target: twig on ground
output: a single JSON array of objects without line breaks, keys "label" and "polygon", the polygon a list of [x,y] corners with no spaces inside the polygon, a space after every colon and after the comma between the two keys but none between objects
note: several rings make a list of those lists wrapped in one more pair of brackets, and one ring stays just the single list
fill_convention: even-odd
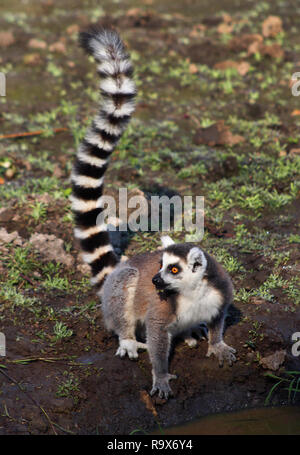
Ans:
[{"label": "twig on ground", "polygon": [[[46,130],[37,130],[39,131],[25,132],[10,134],[0,135],[0,140],[3,139],[12,139],[25,137],[32,136],[40,135],[46,132],[44,131]],[[57,128],[52,131],[55,133],[66,131],[68,131],[68,128]]]}]

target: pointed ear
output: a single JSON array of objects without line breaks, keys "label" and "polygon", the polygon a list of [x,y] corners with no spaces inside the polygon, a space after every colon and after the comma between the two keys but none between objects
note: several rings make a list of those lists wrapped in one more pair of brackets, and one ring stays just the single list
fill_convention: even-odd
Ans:
[{"label": "pointed ear", "polygon": [[196,271],[198,267],[204,268],[205,270],[207,262],[205,257],[201,249],[197,247],[193,247],[189,252],[187,257],[187,261],[188,265],[192,270],[194,272]]},{"label": "pointed ear", "polygon": [[171,245],[175,243],[171,238],[170,236],[162,236],[161,239],[162,244],[163,248],[166,248]]}]

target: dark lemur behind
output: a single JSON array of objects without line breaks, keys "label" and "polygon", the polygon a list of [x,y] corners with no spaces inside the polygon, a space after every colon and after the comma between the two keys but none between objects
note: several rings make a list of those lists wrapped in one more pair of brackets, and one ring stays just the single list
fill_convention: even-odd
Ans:
[{"label": "dark lemur behind", "polygon": [[72,207],[75,217],[75,237],[79,239],[83,253],[83,260],[90,265],[93,277],[92,282],[99,292],[106,277],[115,267],[119,261],[110,243],[109,234],[104,224],[97,224],[97,218],[102,210],[103,177],[108,165],[110,157],[128,122],[135,107],[136,88],[132,78],[133,72],[132,63],[118,34],[112,30],[105,30],[99,27],[94,27],[80,34],[79,39],[80,44],[88,54],[92,55],[98,64],[97,68],[100,79],[100,90],[101,98],[99,110],[79,147],[72,174],[72,180],[73,192],[71,197]]}]

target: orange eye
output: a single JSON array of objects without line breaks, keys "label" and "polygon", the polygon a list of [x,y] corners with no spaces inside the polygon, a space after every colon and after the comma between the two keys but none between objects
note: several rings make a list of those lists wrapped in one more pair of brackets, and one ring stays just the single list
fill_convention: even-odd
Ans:
[{"label": "orange eye", "polygon": [[176,267],[172,267],[171,271],[173,274],[177,274],[178,272],[178,268]]}]

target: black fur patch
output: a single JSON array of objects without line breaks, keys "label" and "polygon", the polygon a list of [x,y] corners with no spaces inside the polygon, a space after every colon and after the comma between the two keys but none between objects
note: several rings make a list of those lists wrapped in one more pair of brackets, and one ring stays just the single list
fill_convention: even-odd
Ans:
[{"label": "black fur patch", "polygon": [[118,261],[118,260],[114,252],[110,251],[103,255],[98,259],[97,259],[90,264],[92,271],[92,275],[97,275],[104,267],[117,265]]},{"label": "black fur patch", "polygon": [[101,129],[97,128],[97,127],[93,121],[91,128],[92,131],[100,136],[103,141],[103,142],[107,142],[111,144],[113,146],[116,144],[120,137],[120,135],[116,135],[108,133],[105,131]]},{"label": "black fur patch", "polygon": [[190,243],[186,243],[184,244],[173,244],[164,249],[163,251],[167,252],[179,257],[184,260],[186,261],[188,254],[191,249],[197,245]]},{"label": "black fur patch", "polygon": [[86,252],[93,252],[96,248],[110,244],[110,239],[109,234],[107,231],[103,231],[95,234],[85,239],[80,240],[80,242],[82,249]]},{"label": "black fur patch", "polygon": [[106,159],[111,155],[112,151],[108,151],[104,150],[96,145],[90,143],[86,140],[84,139],[82,143],[85,152],[86,152],[91,156],[102,159]]},{"label": "black fur patch", "polygon": [[125,127],[128,123],[130,119],[130,115],[126,115],[118,117],[114,116],[113,114],[107,115],[104,111],[100,111],[100,114],[106,117],[112,125],[120,125],[123,127]]},{"label": "black fur patch", "polygon": [[129,67],[124,71],[122,71],[122,73],[117,72],[113,74],[109,74],[108,72],[102,70],[98,70],[98,73],[100,77],[105,79],[106,78],[110,77],[115,78],[122,77],[120,76],[125,75],[128,77],[132,77],[133,75],[133,66]]},{"label": "black fur patch", "polygon": [[102,26],[93,25],[90,26],[79,34],[79,44],[87,53],[92,55],[95,53],[95,49],[91,45],[91,41],[92,39],[96,40],[99,44],[99,46],[110,47],[112,52],[112,57],[115,49],[115,51],[120,50],[123,54],[123,59],[127,58],[127,54],[125,50],[124,46],[118,34],[113,30],[104,29]]},{"label": "black fur patch", "polygon": [[101,208],[97,208],[86,212],[84,212],[74,211],[75,222],[77,226],[84,228],[88,228],[92,227],[96,225],[97,216],[101,213],[103,209]]},{"label": "black fur patch", "polygon": [[123,105],[123,103],[134,99],[136,95],[136,91],[130,94],[119,93],[117,94],[109,94],[106,92],[102,90],[100,90],[102,97],[113,101],[117,108]]},{"label": "black fur patch", "polygon": [[72,182],[72,187],[73,193],[77,198],[82,199],[86,201],[93,200],[97,200],[102,194],[102,190],[103,186],[101,184],[99,187],[93,188],[89,188],[77,185],[73,183]]},{"label": "black fur patch", "polygon": [[75,174],[83,175],[97,179],[101,178],[104,174],[106,170],[108,165],[107,163],[100,167],[98,166],[92,165],[88,163],[76,159],[74,166]]}]

